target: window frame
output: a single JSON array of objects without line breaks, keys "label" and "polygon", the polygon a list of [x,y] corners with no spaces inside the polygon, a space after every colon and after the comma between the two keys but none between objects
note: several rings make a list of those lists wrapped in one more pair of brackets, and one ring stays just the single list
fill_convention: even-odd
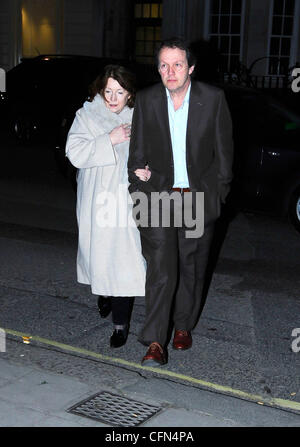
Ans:
[{"label": "window frame", "polygon": [[[270,73],[270,58],[275,57],[271,55],[271,42],[273,37],[277,37],[280,38],[280,53],[281,51],[281,47],[282,39],[286,37],[290,37],[290,42],[289,63],[289,67],[295,65],[297,57],[297,39],[299,36],[299,31],[296,22],[299,16],[300,12],[300,2],[296,0],[295,1],[293,19],[293,29],[291,35],[287,36],[283,34],[279,35],[275,34],[272,34],[273,28],[274,8],[275,4],[275,0],[272,0],[271,5],[269,18],[268,41],[267,54],[268,62],[266,65],[266,76],[281,77],[285,75],[282,73]],[[281,17],[292,17],[281,14]],[[282,55],[278,53],[278,58],[282,57]],[[278,14],[275,16],[279,16]]]},{"label": "window frame", "polygon": [[[160,15],[160,9],[158,12],[158,17],[135,17],[136,4],[149,4],[150,8],[152,4],[158,4],[163,8],[163,0],[156,0],[152,1],[146,0],[136,0],[134,3],[134,15],[135,37],[134,35],[135,43],[135,48],[134,52],[136,61],[139,62],[151,64],[154,62],[154,58],[156,46],[160,44],[161,40],[162,22],[162,15]],[[147,28],[153,28],[153,39],[146,39],[146,32]],[[143,28],[144,35],[144,39],[137,39],[137,32],[138,28]],[[137,54],[137,46],[138,42],[143,43],[143,54]],[[147,55],[146,44],[152,42],[152,47],[153,51]],[[155,38],[157,30],[158,28],[160,35],[160,39]],[[151,14],[151,8],[149,13]]]},{"label": "window frame", "polygon": [[[212,0],[207,0],[205,3],[205,11],[204,18],[205,16],[204,33],[205,39],[209,41],[212,36],[226,36],[230,37],[239,36],[240,41],[239,59],[242,63],[244,54],[244,39],[245,31],[246,9],[246,0],[241,0],[242,5],[241,6],[241,19],[240,34],[230,34],[232,33],[224,34],[215,34],[211,33],[211,27],[212,5]],[[228,53],[228,56],[232,55],[236,55],[236,53]],[[232,17],[232,15],[229,16]]]}]

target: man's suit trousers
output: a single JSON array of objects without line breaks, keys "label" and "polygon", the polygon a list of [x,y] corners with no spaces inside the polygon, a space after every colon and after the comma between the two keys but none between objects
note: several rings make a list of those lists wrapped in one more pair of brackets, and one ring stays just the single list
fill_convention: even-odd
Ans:
[{"label": "man's suit trousers", "polygon": [[139,338],[142,343],[148,345],[155,341],[165,346],[168,337],[169,325],[173,321],[175,329],[190,331],[196,324],[202,304],[202,295],[206,269],[214,228],[213,224],[205,229],[203,236],[199,238],[186,238],[186,227],[155,227],[139,228],[141,236],[142,251],[147,263],[146,286],[146,313],[144,325]]}]

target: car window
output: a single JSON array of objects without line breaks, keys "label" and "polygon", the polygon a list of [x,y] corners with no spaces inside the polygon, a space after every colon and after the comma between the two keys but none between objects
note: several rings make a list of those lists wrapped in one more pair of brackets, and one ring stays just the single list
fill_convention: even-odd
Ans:
[{"label": "car window", "polygon": [[271,97],[263,94],[253,92],[249,92],[242,90],[237,90],[227,93],[227,98],[232,117],[234,137],[238,140],[242,140],[246,137],[250,140],[255,140],[264,143],[282,142],[285,138],[291,142],[299,136],[300,130],[300,115],[287,106]]},{"label": "car window", "polygon": [[261,95],[252,94],[242,90],[243,91],[225,92],[232,118],[233,126],[233,131],[236,138],[242,138],[246,136],[254,137],[257,133],[261,133],[265,121],[266,109],[266,104]]},{"label": "car window", "polygon": [[12,69],[7,73],[7,91],[9,95],[16,96],[24,97],[29,96],[29,92],[33,90],[36,80],[36,74],[38,69],[37,64],[33,63],[30,61],[25,61],[18,65]]},{"label": "car window", "polygon": [[273,131],[280,134],[284,134],[291,131],[295,130],[300,129],[300,116],[282,104],[270,100],[268,106],[268,117],[269,125],[272,125]]}]

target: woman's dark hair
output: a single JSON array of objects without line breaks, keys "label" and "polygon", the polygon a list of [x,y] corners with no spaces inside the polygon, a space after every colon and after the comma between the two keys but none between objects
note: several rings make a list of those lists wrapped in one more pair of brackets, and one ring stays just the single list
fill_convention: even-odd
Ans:
[{"label": "woman's dark hair", "polygon": [[196,59],[189,45],[185,40],[180,38],[181,37],[174,37],[165,40],[161,42],[160,46],[157,48],[155,56],[156,64],[158,67],[159,65],[159,57],[160,51],[164,48],[173,48],[171,49],[177,48],[185,51],[189,67],[196,65]]},{"label": "woman's dark hair", "polygon": [[104,90],[106,87],[109,78],[112,78],[118,82],[124,89],[130,93],[130,96],[127,103],[128,107],[133,108],[134,104],[136,92],[136,79],[134,74],[126,68],[122,66],[116,65],[107,65],[104,69],[102,73],[97,77],[89,87],[89,97],[88,101],[92,102],[95,97],[98,93],[104,98]]}]

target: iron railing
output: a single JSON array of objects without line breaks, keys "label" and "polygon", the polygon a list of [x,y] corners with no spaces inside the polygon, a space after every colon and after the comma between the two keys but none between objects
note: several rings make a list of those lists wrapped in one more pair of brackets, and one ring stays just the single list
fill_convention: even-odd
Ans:
[{"label": "iron railing", "polygon": [[221,73],[220,76],[222,82],[227,83],[239,85],[247,87],[262,89],[288,89],[293,79],[289,76],[285,76],[263,75],[249,75],[245,77],[241,77],[236,73]]},{"label": "iron railing", "polygon": [[269,57],[263,57],[257,59],[251,64],[249,68],[240,62],[237,66],[234,72],[220,72],[219,75],[221,82],[229,83],[243,86],[248,87],[263,89],[281,89],[285,90],[290,88],[294,78],[292,77],[293,69],[298,67],[300,63],[296,63],[295,67],[290,67],[287,72],[282,74],[278,72],[278,74],[262,75],[254,75],[252,72],[255,65],[260,61],[264,59],[269,59]]}]

